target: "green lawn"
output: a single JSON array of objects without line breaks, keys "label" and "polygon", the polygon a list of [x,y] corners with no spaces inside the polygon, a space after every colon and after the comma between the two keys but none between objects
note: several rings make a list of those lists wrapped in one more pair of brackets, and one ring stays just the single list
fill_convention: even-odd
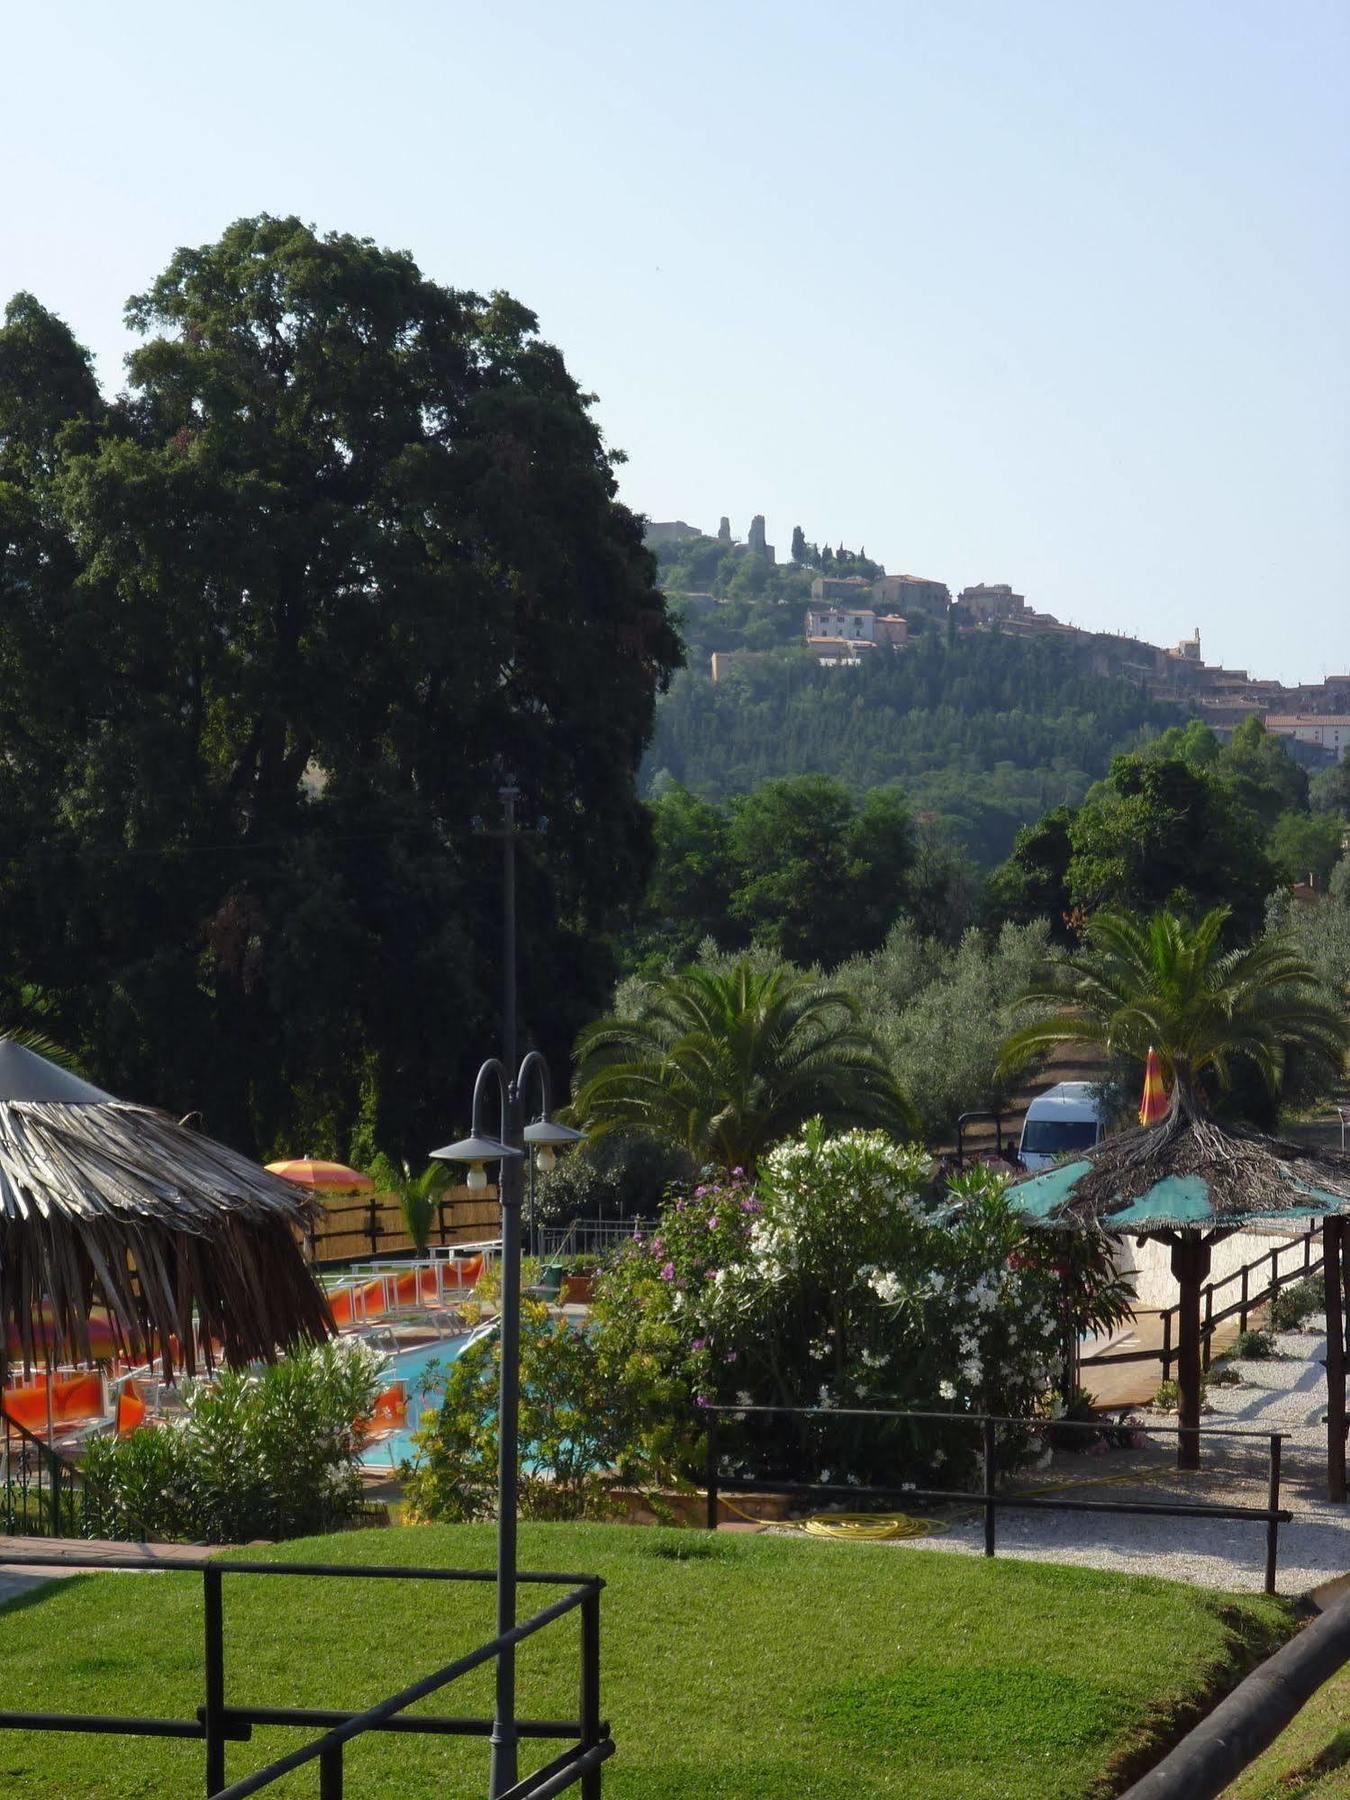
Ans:
[{"label": "green lawn", "polygon": [[[1242,1644],[1266,1647],[1289,1628],[1280,1602],[1214,1596],[1152,1579],[868,1545],[618,1527],[528,1526],[521,1531],[524,1566],[602,1573],[605,1706],[620,1747],[604,1782],[614,1800],[851,1800],[870,1795],[929,1800],[1054,1800],[1111,1791],[1101,1782],[1120,1761],[1230,1670]],[[273,1704],[367,1705],[490,1635],[491,1588],[237,1577],[224,1582],[230,1697]],[[5,1707],[189,1714],[199,1702],[200,1578],[165,1574],[72,1578],[0,1613],[0,1689]],[[9,1800],[191,1796],[202,1791],[201,1747],[160,1741],[0,1733],[0,1792]],[[481,1742],[366,1737],[348,1753],[352,1800],[419,1800],[484,1792],[487,1750]],[[490,1527],[372,1531],[285,1547],[290,1557],[491,1567]],[[576,1632],[571,1622],[551,1627],[521,1650],[522,1710],[564,1716],[575,1709]],[[233,1777],[300,1741],[275,1729],[230,1752]],[[487,1678],[475,1676],[432,1703],[431,1710],[487,1712]],[[310,1767],[268,1792],[312,1799],[318,1780]]]},{"label": "green lawn", "polygon": [[1350,1690],[1350,1668],[1344,1669],[1324,1686],[1300,1712],[1270,1750],[1229,1789],[1224,1800],[1350,1800]]}]

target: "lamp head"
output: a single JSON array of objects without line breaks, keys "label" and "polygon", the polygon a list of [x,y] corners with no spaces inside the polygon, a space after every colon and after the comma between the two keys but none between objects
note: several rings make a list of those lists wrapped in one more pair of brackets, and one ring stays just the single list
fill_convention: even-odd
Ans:
[{"label": "lamp head", "polygon": [[523,1152],[494,1139],[475,1134],[467,1138],[433,1151],[432,1159],[469,1165],[464,1184],[473,1192],[482,1192],[488,1185],[486,1164],[491,1161],[520,1158]]}]

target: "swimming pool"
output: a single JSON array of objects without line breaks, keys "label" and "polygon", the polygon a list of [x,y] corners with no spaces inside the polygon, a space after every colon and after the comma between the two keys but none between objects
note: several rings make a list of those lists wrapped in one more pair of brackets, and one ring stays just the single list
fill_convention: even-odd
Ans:
[{"label": "swimming pool", "polygon": [[414,1455],[413,1434],[419,1427],[422,1413],[436,1409],[443,1391],[443,1383],[434,1382],[424,1391],[423,1384],[432,1365],[439,1364],[444,1371],[476,1334],[467,1334],[411,1347],[393,1354],[387,1374],[387,1382],[404,1382],[407,1396],[407,1424],[368,1447],[361,1460],[364,1468],[384,1471],[396,1468]]}]

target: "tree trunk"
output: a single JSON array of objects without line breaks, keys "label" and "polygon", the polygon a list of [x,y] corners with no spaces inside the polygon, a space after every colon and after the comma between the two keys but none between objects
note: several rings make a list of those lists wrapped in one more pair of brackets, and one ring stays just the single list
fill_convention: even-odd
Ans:
[{"label": "tree trunk", "polygon": [[1324,1288],[1326,1310],[1327,1438],[1328,1496],[1333,1504],[1346,1501],[1346,1394],[1344,1316],[1342,1299],[1343,1281],[1341,1263],[1344,1222],[1339,1216],[1327,1216],[1323,1226]]},{"label": "tree trunk", "polygon": [[1173,1242],[1171,1257],[1172,1272],[1179,1285],[1178,1346],[1179,1426],[1177,1466],[1181,1469],[1196,1469],[1200,1461],[1199,1431],[1201,1386],[1200,1303],[1201,1286],[1209,1271],[1210,1245],[1196,1233],[1180,1233]]}]

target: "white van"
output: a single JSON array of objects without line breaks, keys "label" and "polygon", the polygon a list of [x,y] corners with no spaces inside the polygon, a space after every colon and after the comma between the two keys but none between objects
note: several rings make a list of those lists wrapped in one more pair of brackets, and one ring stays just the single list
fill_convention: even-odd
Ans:
[{"label": "white van", "polygon": [[1028,1170],[1047,1168],[1061,1156],[1091,1148],[1104,1134],[1105,1120],[1092,1082],[1070,1081],[1058,1083],[1032,1101],[1025,1117],[1019,1145],[1019,1157]]}]

